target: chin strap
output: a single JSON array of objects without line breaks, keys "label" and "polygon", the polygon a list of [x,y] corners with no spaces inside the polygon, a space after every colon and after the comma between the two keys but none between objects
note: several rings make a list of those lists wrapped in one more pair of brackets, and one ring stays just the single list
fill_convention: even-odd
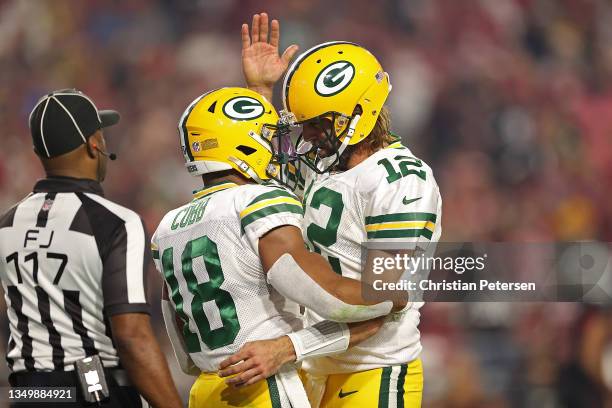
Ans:
[{"label": "chin strap", "polygon": [[263,184],[264,182],[247,163],[235,157],[231,156],[229,158],[230,162],[231,161],[235,164],[245,173],[250,177],[256,182],[259,184]]},{"label": "chin strap", "polygon": [[349,144],[351,139],[354,135],[355,129],[361,117],[361,114],[356,114],[351,121],[346,135],[343,142],[339,147],[335,155],[328,157],[320,159],[317,164],[317,168],[321,171],[325,171],[329,169],[337,161],[339,161],[340,157],[343,153]]}]

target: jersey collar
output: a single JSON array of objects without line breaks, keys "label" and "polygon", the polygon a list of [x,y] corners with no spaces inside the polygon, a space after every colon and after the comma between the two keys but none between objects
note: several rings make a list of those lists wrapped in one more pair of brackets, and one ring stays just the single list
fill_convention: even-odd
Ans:
[{"label": "jersey collar", "polygon": [[218,182],[220,183],[215,183],[208,186],[202,189],[197,190],[193,191],[193,200],[198,200],[213,194],[213,193],[224,190],[234,187],[238,187],[238,184],[231,182]]},{"label": "jersey collar", "polygon": [[93,193],[102,196],[104,196],[103,190],[101,184],[95,180],[58,176],[52,176],[38,181],[33,188],[33,193],[46,192],[76,192]]},{"label": "jersey collar", "polygon": [[336,176],[340,177],[352,174],[353,171],[358,171],[355,169],[363,169],[362,165],[367,162],[378,160],[378,156],[391,149],[396,149],[407,150],[409,153],[409,149],[403,145],[399,139],[396,139],[395,141],[383,148],[375,152],[368,157],[363,161],[352,168],[341,172],[337,172],[325,173],[321,175],[316,174],[316,179],[322,179],[331,176]]},{"label": "jersey collar", "polygon": [[392,143],[385,147],[385,149],[399,149],[405,147],[401,144],[403,143],[399,140],[396,140],[396,141]]}]

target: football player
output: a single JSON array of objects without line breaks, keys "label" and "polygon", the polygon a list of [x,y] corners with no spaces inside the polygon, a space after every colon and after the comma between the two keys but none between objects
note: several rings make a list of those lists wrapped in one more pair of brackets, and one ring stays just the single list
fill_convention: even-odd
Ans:
[{"label": "football player", "polygon": [[[308,407],[306,395],[293,366],[259,384],[251,385],[270,373],[256,372],[253,380],[240,389],[230,388],[216,373],[220,362],[235,352],[248,341],[273,338],[292,332],[292,342],[304,345],[301,352],[315,356],[341,351],[376,331],[376,322],[365,322],[348,329],[347,324],[324,321],[300,331],[297,304],[302,304],[337,322],[362,321],[388,314],[393,306],[389,301],[372,304],[362,300],[360,283],[356,280],[344,278],[334,272],[324,258],[307,250],[301,234],[302,205],[292,194],[270,182],[278,173],[274,144],[278,116],[273,106],[256,92],[242,88],[222,88],[202,95],[189,105],[180,119],[179,128],[181,145],[188,172],[203,179],[205,187],[195,192],[193,201],[166,214],[152,238],[152,248],[156,266],[165,280],[163,311],[170,338],[182,370],[198,376],[190,392],[190,407],[214,407],[243,406],[247,402],[254,407]],[[239,367],[249,371],[246,361]]]},{"label": "football player", "polygon": [[[418,158],[391,133],[389,112],[384,104],[391,89],[388,75],[373,55],[364,48],[350,42],[328,42],[314,47],[300,55],[291,65],[285,75],[282,90],[283,107],[293,114],[303,130],[296,149],[307,172],[302,201],[305,209],[303,231],[305,239],[313,250],[325,256],[336,272],[346,277],[361,279],[361,245],[365,242],[392,242],[411,252],[432,254],[441,234],[441,197],[430,167]],[[377,334],[343,353],[305,361],[304,367],[311,380],[311,404],[324,407],[391,406],[420,407],[423,385],[419,323],[421,302],[412,302],[409,307],[387,319]],[[242,26],[243,68],[248,86],[267,96],[271,96],[273,83],[279,79],[287,65],[287,55],[295,52],[297,46],[291,46],[282,57],[278,56],[279,28],[277,20],[272,22],[269,41],[267,14],[254,15],[250,36],[247,24]],[[309,308],[305,315],[307,323],[319,322],[323,317]],[[262,350],[266,348],[266,342],[249,346]],[[249,356],[262,356],[260,352]],[[278,354],[285,352],[277,347]]]}]

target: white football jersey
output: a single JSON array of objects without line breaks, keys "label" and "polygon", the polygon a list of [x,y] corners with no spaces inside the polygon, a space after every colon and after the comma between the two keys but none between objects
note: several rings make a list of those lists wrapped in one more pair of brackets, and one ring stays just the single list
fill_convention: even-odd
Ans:
[{"label": "white football jersey", "polygon": [[[334,270],[346,277],[361,280],[362,264],[361,244],[367,241],[410,243],[405,247],[413,249],[417,246],[432,254],[441,234],[441,197],[430,167],[415,157],[409,149],[397,142],[377,152],[355,167],[343,172],[326,175],[317,175],[312,172],[307,173],[303,200],[305,212],[303,230],[304,237],[312,249],[326,257]],[[407,311],[391,315],[376,335],[338,355],[305,361],[304,368],[314,374],[328,374],[360,371],[409,362],[417,358],[421,350],[420,335],[418,328],[422,303],[414,303]],[[310,325],[323,319],[311,310],[306,310],[305,324]]]},{"label": "white football jersey", "polygon": [[285,225],[301,227],[302,205],[292,194],[281,188],[251,184],[239,186],[233,183],[221,183],[196,192],[194,201],[168,213],[163,219],[152,239],[152,247],[157,269],[161,272],[167,285],[170,299],[179,317],[186,323],[183,335],[192,360],[203,372],[216,372],[221,361],[238,351],[248,341],[276,338],[302,327],[297,305],[281,296],[273,287],[267,284],[258,251],[258,239],[274,228]]}]

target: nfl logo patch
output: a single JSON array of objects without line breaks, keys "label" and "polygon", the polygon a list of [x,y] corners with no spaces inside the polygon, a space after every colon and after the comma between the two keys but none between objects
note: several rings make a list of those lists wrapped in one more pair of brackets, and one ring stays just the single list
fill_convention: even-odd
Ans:
[{"label": "nfl logo patch", "polygon": [[198,152],[201,150],[200,143],[198,142],[194,142],[193,141],[192,146],[193,151]]},{"label": "nfl logo patch", "polygon": [[43,211],[48,211],[51,209],[53,202],[54,201],[50,199],[46,199],[48,200],[45,200],[41,209]]}]

